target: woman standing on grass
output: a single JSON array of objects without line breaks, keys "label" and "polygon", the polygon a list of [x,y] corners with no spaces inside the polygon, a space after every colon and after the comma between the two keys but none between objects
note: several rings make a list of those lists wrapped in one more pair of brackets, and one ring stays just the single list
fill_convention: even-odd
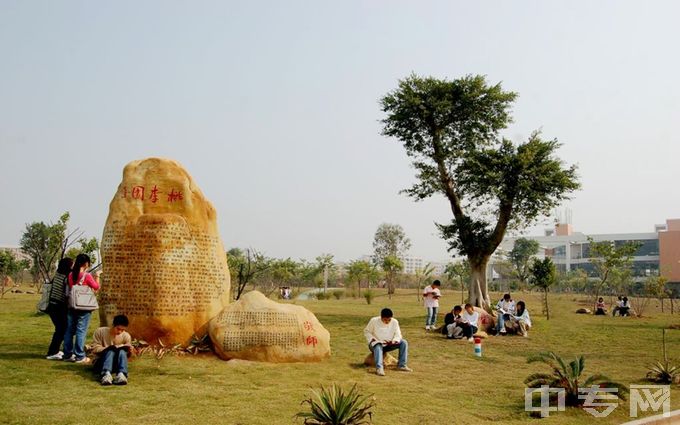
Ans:
[{"label": "woman standing on grass", "polygon": [[57,270],[51,284],[50,289],[48,312],[54,326],[54,331],[47,355],[47,360],[62,360],[64,354],[60,349],[63,342],[67,326],[67,313],[68,315],[66,292],[67,277],[73,265],[73,260],[67,257],[59,261]]},{"label": "woman standing on grass", "polygon": [[[63,359],[66,361],[88,364],[91,360],[86,356],[85,349],[85,340],[92,312],[90,311],[77,310],[69,308],[67,318],[67,325],[64,342],[64,354]],[[71,273],[68,274],[68,283],[70,288],[77,284],[90,286],[95,291],[99,289],[99,272],[94,277],[86,271],[90,265],[90,259],[88,255],[84,254],[79,254],[76,259]],[[75,335],[75,346],[73,339]]]}]

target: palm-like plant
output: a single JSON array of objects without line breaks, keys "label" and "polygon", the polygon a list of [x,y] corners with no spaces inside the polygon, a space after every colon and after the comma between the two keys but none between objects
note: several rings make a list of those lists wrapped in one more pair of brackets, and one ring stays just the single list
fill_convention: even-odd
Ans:
[{"label": "palm-like plant", "polygon": [[524,382],[529,388],[539,388],[545,384],[552,388],[563,388],[565,391],[565,404],[569,406],[580,406],[584,404],[585,399],[579,397],[579,388],[589,388],[595,385],[601,388],[618,388],[618,398],[624,398],[628,390],[625,386],[612,380],[606,376],[601,374],[595,374],[582,381],[581,376],[585,368],[585,359],[582,355],[567,364],[561,357],[553,352],[545,352],[529,357],[528,363],[541,362],[546,364],[552,369],[552,373],[536,373],[527,377]]},{"label": "palm-like plant", "polygon": [[302,404],[307,403],[311,407],[311,412],[300,412],[295,415],[304,419],[304,424],[313,425],[360,425],[372,423],[372,414],[371,409],[376,406],[372,399],[372,395],[366,396],[359,394],[356,385],[353,385],[349,392],[345,392],[340,386],[334,384],[330,387],[325,389],[322,385],[320,391],[312,390],[314,396],[303,401]]},{"label": "palm-like plant", "polygon": [[664,358],[662,362],[657,362],[653,365],[648,367],[649,370],[647,374],[647,378],[658,383],[670,384],[675,383],[680,383],[680,366],[672,364],[667,355],[666,346],[666,329],[662,329],[662,349]]},{"label": "palm-like plant", "polygon": [[680,383],[680,367],[671,363],[668,359],[667,359],[662,362],[657,362],[653,365],[648,367],[649,370],[647,374],[647,378],[655,382],[665,384]]}]

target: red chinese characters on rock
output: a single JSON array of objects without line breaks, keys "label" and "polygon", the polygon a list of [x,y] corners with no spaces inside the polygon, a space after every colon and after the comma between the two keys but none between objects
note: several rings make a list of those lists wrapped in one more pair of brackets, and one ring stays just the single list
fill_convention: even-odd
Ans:
[{"label": "red chinese characters on rock", "polygon": [[158,200],[158,195],[159,191],[156,185],[154,185],[153,190],[152,188],[151,193],[149,199],[152,203],[156,203]]},{"label": "red chinese characters on rock", "polygon": [[314,348],[318,344],[318,340],[316,336],[310,336],[312,335],[308,336],[307,335],[306,342],[305,340],[306,345],[312,345]]},{"label": "red chinese characters on rock", "polygon": [[178,200],[182,200],[183,198],[181,191],[175,191],[174,187],[168,195],[168,202],[173,202]]},{"label": "red chinese characters on rock", "polygon": [[133,199],[144,200],[144,197],[145,187],[141,186],[134,186],[132,189],[132,197]]},{"label": "red chinese characters on rock", "polygon": [[167,200],[166,202],[171,203],[184,200],[182,191],[172,188],[170,192],[164,192],[159,189],[157,185],[153,185],[153,186],[146,197],[147,190],[147,186],[138,185],[131,188],[126,187],[120,188],[120,196],[127,199],[128,198],[144,202],[148,201],[152,203],[156,203],[161,199],[159,194],[168,193]]},{"label": "red chinese characters on rock", "polygon": [[314,329],[312,323],[309,321],[305,321],[303,324],[304,329],[307,331],[313,331]]}]

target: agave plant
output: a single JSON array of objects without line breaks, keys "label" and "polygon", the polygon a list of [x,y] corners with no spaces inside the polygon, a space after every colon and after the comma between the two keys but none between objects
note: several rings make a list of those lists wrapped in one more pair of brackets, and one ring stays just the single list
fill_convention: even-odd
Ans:
[{"label": "agave plant", "polygon": [[665,384],[680,383],[680,367],[676,365],[671,364],[670,360],[666,359],[662,362],[657,362],[653,365],[648,367],[649,370],[647,374],[647,378],[655,382]]},{"label": "agave plant", "polygon": [[552,388],[563,388],[565,391],[565,404],[569,406],[582,406],[586,399],[579,398],[579,388],[588,388],[594,385],[603,388],[618,388],[618,398],[625,398],[625,394],[628,393],[628,389],[621,384],[613,381],[605,375],[597,374],[591,376],[583,380],[581,376],[585,368],[585,359],[582,355],[567,364],[561,357],[553,352],[545,352],[529,357],[528,363],[541,362],[546,364],[552,369],[552,373],[536,373],[527,377],[524,382],[529,388],[539,388],[545,384]]},{"label": "agave plant", "polygon": [[304,418],[304,424],[309,425],[359,425],[372,423],[372,414],[371,410],[375,405],[373,395],[365,396],[359,394],[356,384],[346,393],[339,385],[334,384],[330,387],[325,389],[322,385],[320,391],[312,390],[314,396],[303,401],[302,404],[307,403],[311,407],[311,412],[300,412],[296,414],[296,417]]}]

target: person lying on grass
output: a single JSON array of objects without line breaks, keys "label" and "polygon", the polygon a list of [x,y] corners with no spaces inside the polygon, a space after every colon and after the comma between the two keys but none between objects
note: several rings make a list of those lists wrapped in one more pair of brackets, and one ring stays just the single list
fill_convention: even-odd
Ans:
[{"label": "person lying on grass", "polygon": [[459,339],[463,338],[463,331],[462,327],[456,321],[461,318],[462,308],[459,304],[451,310],[451,312],[446,314],[444,318],[444,325],[441,330],[444,335],[449,339]]},{"label": "person lying on grass", "polygon": [[398,349],[399,351],[398,370],[408,372],[413,371],[407,366],[408,354],[408,345],[407,340],[403,339],[398,321],[394,319],[392,310],[388,308],[383,308],[380,315],[370,319],[364,331],[364,335],[368,343],[370,349],[374,356],[376,368],[376,374],[380,376],[384,376],[383,353]]},{"label": "person lying on grass", "polygon": [[128,359],[132,354],[134,350],[131,344],[131,336],[126,330],[129,324],[128,318],[124,315],[118,315],[113,318],[113,327],[101,327],[96,330],[93,335],[93,352],[97,355],[94,365],[94,372],[99,375],[99,378],[102,385],[125,385],[128,381]]}]

